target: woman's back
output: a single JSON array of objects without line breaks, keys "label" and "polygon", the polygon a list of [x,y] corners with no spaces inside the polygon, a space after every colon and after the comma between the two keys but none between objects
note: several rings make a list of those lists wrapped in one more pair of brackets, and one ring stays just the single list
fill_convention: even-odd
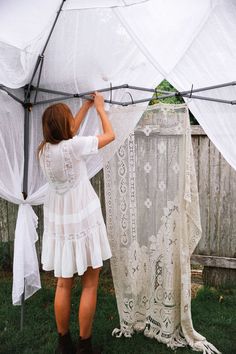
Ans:
[{"label": "woman's back", "polygon": [[60,194],[64,193],[70,189],[83,182],[84,183],[88,182],[88,176],[84,157],[88,155],[97,153],[98,149],[98,138],[95,136],[82,137],[76,136],[71,139],[64,140],[57,144],[46,143],[40,155],[40,164],[51,189],[55,190],[56,192]]}]

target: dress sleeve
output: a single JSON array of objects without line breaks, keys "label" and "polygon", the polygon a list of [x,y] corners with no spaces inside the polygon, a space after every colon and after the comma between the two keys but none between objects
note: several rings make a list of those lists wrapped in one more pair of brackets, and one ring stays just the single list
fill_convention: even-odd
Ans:
[{"label": "dress sleeve", "polygon": [[80,158],[78,157],[83,156],[97,153],[98,151],[98,140],[97,136],[79,136],[77,135],[71,139],[71,143],[72,151],[75,157],[76,158]]}]

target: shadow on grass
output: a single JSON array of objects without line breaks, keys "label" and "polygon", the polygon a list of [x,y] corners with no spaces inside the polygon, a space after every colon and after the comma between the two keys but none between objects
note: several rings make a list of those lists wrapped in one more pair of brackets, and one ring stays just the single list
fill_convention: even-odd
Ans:
[{"label": "shadow on grass", "polygon": [[[25,302],[24,330],[20,332],[20,306],[13,306],[11,297],[12,285],[12,276],[7,276],[1,277],[0,284],[0,296],[1,300],[0,317],[0,354],[33,354],[31,353],[44,354],[54,353],[57,341],[57,335],[55,322],[53,305],[55,286],[55,278],[44,273],[41,276],[42,284],[42,288],[29,299]],[[218,348],[224,354],[232,354],[236,353],[236,346],[235,342],[236,334],[236,290],[218,290],[207,288],[203,288],[198,291],[196,298],[192,300],[192,313],[194,328]],[[141,333],[137,333],[131,338],[116,338],[111,336],[111,333],[114,328],[119,326],[119,320],[113,286],[111,278],[106,276],[106,273],[101,275],[96,316],[94,323],[94,329],[93,336],[94,344],[102,343],[104,347],[104,354],[126,354],[130,353],[135,354],[149,354],[156,353],[160,354],[175,353],[185,354],[190,353],[197,353],[188,348],[180,348],[173,351],[166,346],[152,339],[147,338]],[[71,330],[72,336],[76,341],[78,336],[77,315],[80,294],[81,290],[79,278],[77,276],[72,293],[71,316]]]}]

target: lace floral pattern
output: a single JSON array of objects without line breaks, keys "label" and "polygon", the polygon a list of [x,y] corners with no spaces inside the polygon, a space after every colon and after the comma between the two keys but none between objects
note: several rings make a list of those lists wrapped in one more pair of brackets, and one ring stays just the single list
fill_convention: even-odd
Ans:
[{"label": "lace floral pattern", "polygon": [[[57,193],[61,194],[65,193],[69,189],[74,187],[78,184],[78,179],[75,173],[72,159],[70,146],[67,141],[63,141],[60,146],[52,145],[48,143],[45,146],[45,151],[40,158],[43,159],[42,168],[43,166],[44,173],[47,178],[51,188],[57,191]],[[56,168],[57,177],[54,173],[55,165],[55,159],[53,159],[54,153],[53,149],[57,149],[61,148],[61,152],[63,157],[63,168],[61,171],[60,176],[58,176],[58,165]]]},{"label": "lace floral pattern", "polygon": [[63,143],[62,149],[64,157],[64,172],[67,177],[67,181],[68,183],[71,187],[74,185],[75,181],[75,175],[73,170],[73,166],[71,156],[69,150],[69,148],[66,141]]},{"label": "lace floral pattern", "polygon": [[155,339],[166,344],[173,349],[183,346],[190,345],[193,349],[209,353],[219,353],[217,349],[202,336],[193,329],[191,314],[191,286],[190,257],[201,236],[201,227],[196,177],[193,158],[188,110],[187,105],[165,105],[161,104],[150,107],[144,114],[136,128],[135,133],[131,134],[113,158],[104,168],[107,227],[112,252],[115,256],[111,260],[111,265],[120,319],[120,328],[115,328],[112,335],[130,337],[135,331],[142,331],[147,336]]},{"label": "lace floral pattern", "polygon": [[50,239],[51,239],[63,241],[66,240],[76,240],[92,236],[94,231],[96,231],[96,229],[102,226],[102,222],[98,221],[97,222],[93,224],[88,227],[84,228],[84,229],[77,233],[66,233],[60,234],[53,232],[55,233],[50,232],[50,234],[46,228],[44,234],[44,236]]},{"label": "lace floral pattern", "polygon": [[47,171],[49,179],[50,179],[51,183],[55,183],[56,181],[56,180],[51,167],[52,163],[52,159],[51,155],[50,146],[48,143],[46,143],[45,148],[45,170]]}]

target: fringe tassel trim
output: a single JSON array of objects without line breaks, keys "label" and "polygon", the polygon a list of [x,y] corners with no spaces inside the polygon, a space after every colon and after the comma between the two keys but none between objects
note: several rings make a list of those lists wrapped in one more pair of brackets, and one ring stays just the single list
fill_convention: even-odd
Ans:
[{"label": "fringe tassel trim", "polygon": [[[179,347],[183,347],[190,346],[192,350],[198,351],[203,353],[204,354],[222,354],[215,346],[206,340],[201,341],[197,341],[189,343],[181,334],[181,330],[179,329],[177,330],[176,330],[173,336],[169,342],[167,344],[166,342],[167,346],[173,350],[177,349]],[[122,328],[115,328],[112,332],[112,336],[119,338],[123,336],[129,338],[131,338],[134,333],[134,329],[127,326],[122,326]],[[154,338],[158,340],[157,336],[154,336],[144,331],[144,335],[148,337]]]}]

